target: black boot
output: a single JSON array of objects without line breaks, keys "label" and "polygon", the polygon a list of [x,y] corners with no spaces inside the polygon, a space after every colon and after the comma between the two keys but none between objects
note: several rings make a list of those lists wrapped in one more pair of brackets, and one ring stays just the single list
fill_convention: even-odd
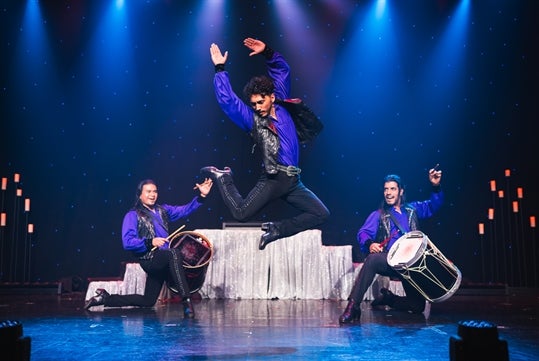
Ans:
[{"label": "black boot", "polygon": [[224,175],[228,175],[232,176],[232,170],[228,167],[226,167],[222,170],[214,166],[207,166],[202,168],[201,167],[200,171],[204,176],[216,181]]},{"label": "black boot", "polygon": [[393,307],[395,300],[396,296],[389,290],[385,288],[381,288],[379,292],[383,295],[377,297],[371,304],[372,307],[385,306]]},{"label": "black boot", "polygon": [[266,232],[261,236],[261,237],[259,245],[259,250],[264,250],[266,246],[270,243],[275,241],[280,238],[281,238],[279,231],[279,230],[276,224],[272,222],[267,222],[262,224],[261,229]]},{"label": "black boot", "polygon": [[187,318],[193,318],[195,317],[195,313],[194,308],[192,302],[190,298],[184,298],[182,302],[183,303],[184,311],[184,317]]},{"label": "black boot", "polygon": [[354,300],[350,300],[348,303],[346,308],[344,312],[340,317],[339,319],[339,323],[342,324],[352,323],[355,321],[359,321],[361,315],[360,304],[355,302]]},{"label": "black boot", "polygon": [[104,289],[100,288],[96,290],[96,296],[93,297],[89,299],[86,303],[84,307],[87,310],[93,306],[97,306],[104,305],[106,300],[111,295]]}]

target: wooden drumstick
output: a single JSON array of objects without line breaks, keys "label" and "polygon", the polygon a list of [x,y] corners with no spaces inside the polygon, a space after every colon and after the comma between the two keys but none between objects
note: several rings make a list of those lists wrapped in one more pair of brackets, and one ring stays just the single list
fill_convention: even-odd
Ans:
[{"label": "wooden drumstick", "polygon": [[[171,234],[166,238],[166,242],[170,242],[170,238],[174,236],[178,233],[184,228],[185,228],[185,225],[183,225],[180,227]],[[153,251],[155,250],[159,247],[155,246],[150,250]]]},{"label": "wooden drumstick", "polygon": [[166,238],[167,242],[170,242],[170,238],[174,236],[178,233],[184,228],[185,228],[185,225],[183,225],[180,227],[171,234]]}]

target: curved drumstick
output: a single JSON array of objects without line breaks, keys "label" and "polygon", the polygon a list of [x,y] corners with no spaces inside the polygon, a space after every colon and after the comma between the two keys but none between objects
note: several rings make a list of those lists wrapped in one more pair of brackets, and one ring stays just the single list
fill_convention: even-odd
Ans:
[{"label": "curved drumstick", "polygon": [[[178,233],[184,228],[185,228],[185,225],[183,225],[177,229],[171,234],[166,238],[166,242],[170,242],[170,238],[174,236]],[[155,246],[150,250],[153,251],[155,250],[159,247]]]}]

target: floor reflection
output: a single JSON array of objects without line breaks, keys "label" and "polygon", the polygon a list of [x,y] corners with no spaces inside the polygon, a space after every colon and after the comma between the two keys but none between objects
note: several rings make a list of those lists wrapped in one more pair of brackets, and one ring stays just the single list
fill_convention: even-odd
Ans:
[{"label": "floor reflection", "polygon": [[340,327],[337,321],[345,306],[346,301],[319,300],[200,300],[195,303],[196,319],[184,319],[181,304],[172,302],[158,305],[151,309],[109,309],[98,312],[83,311],[83,295],[0,296],[0,317],[4,319],[17,319],[23,324],[25,336],[31,337],[31,360],[237,360],[285,360],[289,359],[340,360],[449,360],[449,338],[457,333],[457,322],[467,319],[483,319],[498,325],[500,338],[508,342],[511,360],[539,359],[537,343],[539,332],[537,295],[516,296],[454,296],[450,300],[432,306],[430,317],[387,310],[372,310],[367,302],[362,304],[361,324]]}]

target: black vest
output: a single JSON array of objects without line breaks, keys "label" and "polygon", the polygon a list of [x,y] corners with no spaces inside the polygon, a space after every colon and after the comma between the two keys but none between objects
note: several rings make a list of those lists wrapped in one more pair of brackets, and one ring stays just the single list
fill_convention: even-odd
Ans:
[{"label": "black vest", "polygon": [[[380,214],[381,213],[376,236],[376,242],[380,243],[384,240],[390,237],[390,222],[391,218],[389,214],[386,210],[380,210]],[[417,230],[418,226],[418,221],[417,214],[414,207],[406,203],[402,208],[406,214],[408,220],[408,224],[411,231]]]},{"label": "black vest", "polygon": [[[155,236],[155,229],[152,221],[152,217],[151,212],[145,207],[138,203],[135,209],[137,216],[137,234],[140,238],[144,239],[147,247],[147,251],[151,251],[151,241]],[[163,221],[163,225],[168,234],[168,228],[169,220],[168,215],[162,206],[156,205],[155,208],[158,213]],[[141,256],[141,254],[136,254],[136,256]]]},{"label": "black vest", "polygon": [[271,130],[269,126],[270,117],[261,117],[255,113],[254,118],[254,125],[250,133],[255,143],[255,147],[257,145],[261,148],[262,152],[263,161],[266,173],[270,174],[274,174],[278,173],[277,164],[278,151],[280,147],[280,141],[278,135]]}]

